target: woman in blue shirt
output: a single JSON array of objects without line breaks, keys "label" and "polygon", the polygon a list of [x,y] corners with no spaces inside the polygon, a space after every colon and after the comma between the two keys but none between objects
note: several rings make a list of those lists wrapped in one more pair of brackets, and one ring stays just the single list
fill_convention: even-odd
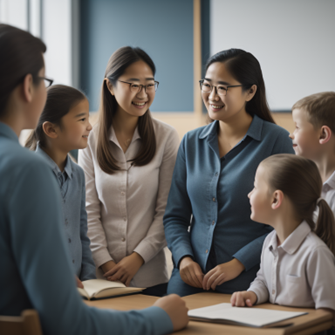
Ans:
[{"label": "woman in blue shirt", "polygon": [[153,307],[138,311],[123,312],[91,308],[83,303],[77,291],[62,224],[62,212],[57,182],[44,159],[22,147],[18,140],[21,130],[35,128],[46,101],[46,90],[44,82],[53,82],[45,77],[43,53],[47,50],[44,43],[27,32],[5,24],[0,24],[0,182],[0,277],[0,315],[19,315],[25,309],[33,308],[38,311],[44,334],[165,334],[185,327],[187,323],[187,309],[184,302],[178,296],[170,296],[157,300]]},{"label": "woman in blue shirt", "polygon": [[250,207],[247,195],[253,187],[254,176],[258,165],[264,158],[277,153],[293,153],[292,142],[288,136],[288,132],[274,123],[267,104],[262,72],[258,61],[252,54],[238,49],[231,49],[214,54],[207,63],[205,79],[200,80],[202,98],[212,122],[208,125],[189,132],[184,136],[179,149],[164,219],[164,225],[167,242],[173,256],[174,268],[168,287],[168,293],[176,293],[182,296],[211,289],[224,293],[232,293],[237,290],[246,290],[258,271],[263,240],[270,231],[268,226],[250,220]]}]

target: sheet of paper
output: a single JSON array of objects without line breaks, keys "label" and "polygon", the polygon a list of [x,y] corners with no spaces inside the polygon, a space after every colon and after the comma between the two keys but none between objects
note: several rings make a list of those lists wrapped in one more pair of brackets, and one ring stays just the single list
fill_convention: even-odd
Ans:
[{"label": "sheet of paper", "polygon": [[261,327],[266,325],[295,317],[306,314],[308,313],[303,312],[292,312],[273,310],[257,308],[237,307],[232,307],[230,303],[224,303],[210,306],[197,309],[190,310],[187,314],[191,317],[204,318],[212,320],[225,320],[237,322],[242,324],[251,326],[256,327]]}]

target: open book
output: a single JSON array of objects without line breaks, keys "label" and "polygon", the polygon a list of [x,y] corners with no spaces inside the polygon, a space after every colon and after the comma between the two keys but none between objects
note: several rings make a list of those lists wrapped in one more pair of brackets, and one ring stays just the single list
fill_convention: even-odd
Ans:
[{"label": "open book", "polygon": [[253,327],[262,327],[288,319],[303,315],[309,313],[303,312],[291,312],[258,308],[246,307],[232,307],[230,303],[222,303],[216,305],[190,310],[188,314],[191,320],[198,321],[203,321],[215,323],[220,323]]},{"label": "open book", "polygon": [[87,280],[82,282],[84,289],[80,288],[77,288],[80,294],[85,298],[89,300],[94,299],[104,298],[125,295],[132,294],[144,290],[144,288],[126,287],[122,282],[109,281],[101,279],[93,279]]}]

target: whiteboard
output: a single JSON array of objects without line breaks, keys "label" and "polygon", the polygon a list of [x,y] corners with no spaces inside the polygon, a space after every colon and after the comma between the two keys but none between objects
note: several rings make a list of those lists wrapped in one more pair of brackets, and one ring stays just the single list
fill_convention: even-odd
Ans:
[{"label": "whiteboard", "polygon": [[238,48],[252,53],[260,62],[266,86],[269,105],[272,111],[290,110],[293,104],[303,97],[317,92],[328,91],[335,91],[335,0],[233,0],[210,0],[210,50],[212,55],[219,51],[231,48]]}]

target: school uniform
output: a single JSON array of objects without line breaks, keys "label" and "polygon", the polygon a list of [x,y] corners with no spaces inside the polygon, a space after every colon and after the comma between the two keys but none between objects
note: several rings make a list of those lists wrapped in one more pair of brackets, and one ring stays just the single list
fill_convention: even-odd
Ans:
[{"label": "school uniform", "polygon": [[87,148],[79,151],[79,165],[84,169],[86,180],[86,208],[88,216],[88,235],[91,241],[91,248],[96,266],[99,267],[109,261],[119,262],[125,257],[135,252],[143,258],[144,263],[135,275],[131,281],[130,286],[148,288],[168,282],[169,277],[164,249],[166,245],[163,224],[163,218],[179,143],[178,134],[174,128],[160,121],[153,119],[153,124],[156,140],[156,152],[154,158],[145,166],[134,166],[132,161],[139,153],[142,143],[138,128],[135,129],[132,140],[126,152],[123,152],[112,126],[109,135],[110,150],[121,169],[112,174],[105,173],[100,167],[97,157],[98,125],[96,125],[89,136]]},{"label": "school uniform", "polygon": [[327,246],[311,229],[307,222],[303,221],[286,239],[279,247],[276,231],[271,232],[267,237],[264,242],[261,259],[261,266],[256,278],[249,287],[248,291],[253,291],[257,296],[257,305],[269,301],[274,304],[298,307],[304,307],[327,308],[335,310],[335,258],[333,254]]},{"label": "school uniform", "polygon": [[62,334],[95,334],[99,335],[112,334],[165,334],[173,331],[173,325],[167,313],[159,307],[153,307],[139,311],[124,312],[91,308],[84,304],[76,288],[74,276],[64,232],[61,199],[59,195],[59,187],[49,167],[44,159],[24,148],[20,145],[17,136],[10,127],[0,122],[0,269],[0,315],[9,315],[18,316],[23,310],[32,308],[37,310],[41,322],[43,333],[51,335]]},{"label": "school uniform", "polygon": [[67,156],[63,173],[58,166],[43,150],[38,144],[36,149],[36,153],[43,157],[51,169],[56,179],[60,189],[63,215],[64,228],[69,249],[72,266],[77,277],[82,281],[96,278],[96,269],[90,248],[90,241],[87,235],[87,215],[85,205],[85,177],[82,168],[76,164]]},{"label": "school uniform", "polygon": [[203,291],[183,282],[179,273],[179,265],[182,258],[189,256],[200,265],[202,272],[206,273],[219,264],[229,262],[234,258],[238,259],[246,269],[236,278],[216,287],[216,291],[224,293],[232,293],[238,290],[246,290],[255,277],[258,270],[263,241],[272,228],[266,225],[255,222],[250,219],[250,204],[247,195],[253,188],[254,178],[257,167],[261,161],[271,155],[281,153],[293,153],[292,142],[288,137],[289,133],[281,127],[254,116],[248,131],[241,141],[222,158],[219,154],[218,139],[219,121],[215,121],[208,125],[189,132],[184,136],[179,149],[164,218],[165,233],[169,249],[171,250],[175,267],[168,285],[168,293],[176,293],[182,296]]}]

